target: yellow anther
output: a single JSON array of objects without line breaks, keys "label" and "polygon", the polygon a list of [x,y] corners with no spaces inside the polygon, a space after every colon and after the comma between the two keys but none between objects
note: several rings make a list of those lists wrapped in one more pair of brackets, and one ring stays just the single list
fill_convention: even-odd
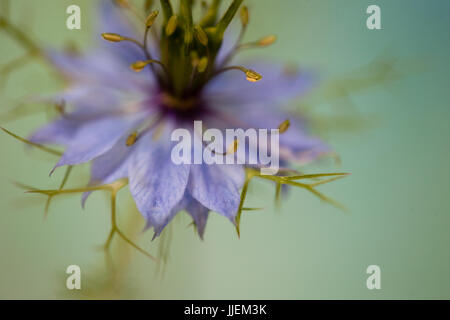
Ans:
[{"label": "yellow anther", "polygon": [[150,13],[146,19],[146,21],[145,23],[147,28],[150,28],[154,23],[159,13],[158,9]]},{"label": "yellow anther", "polygon": [[288,119],[284,121],[284,122],[279,125],[278,129],[280,134],[284,133],[285,132],[289,129],[290,125],[290,120]]},{"label": "yellow anther", "polygon": [[247,6],[243,6],[240,13],[240,17],[242,25],[244,28],[247,27],[247,26],[249,22],[249,13],[248,8]]},{"label": "yellow anther", "polygon": [[267,46],[272,45],[275,41],[276,43],[277,37],[274,35],[271,35],[264,37],[259,40],[258,41],[258,45],[261,46]]},{"label": "yellow anther", "polygon": [[126,39],[122,36],[118,34],[112,33],[102,33],[102,35],[103,39],[104,39],[111,42],[119,42],[124,40]]},{"label": "yellow anther", "polygon": [[208,37],[204,30],[199,26],[195,26],[194,31],[194,35],[198,42],[199,42],[204,46],[206,47],[208,44]]},{"label": "yellow anther", "polygon": [[169,20],[166,26],[165,32],[167,36],[171,36],[175,31],[177,29],[178,23],[178,19],[177,15],[173,15]]},{"label": "yellow anther", "polygon": [[207,57],[202,57],[198,62],[197,68],[198,72],[203,73],[206,69],[208,66],[209,62]]},{"label": "yellow anther", "polygon": [[115,3],[119,6],[123,8],[129,8],[130,6],[129,2],[126,0],[115,0]]},{"label": "yellow anther", "polygon": [[138,136],[138,132],[136,131],[131,134],[130,134],[126,140],[126,146],[129,147],[135,144],[137,140]]},{"label": "yellow anther", "polygon": [[228,155],[235,154],[237,151],[239,146],[239,142],[238,139],[235,139],[233,143],[231,144],[230,145],[227,149],[227,150],[226,154]]},{"label": "yellow anther", "polygon": [[245,73],[247,81],[252,82],[257,82],[259,81],[264,77],[255,71],[250,69],[248,69],[242,66],[229,66],[216,71],[215,75],[218,75],[224,72],[230,71],[233,70],[238,70],[244,73]]},{"label": "yellow anther", "polygon": [[130,65],[130,67],[133,71],[137,72],[141,72],[147,65],[152,64],[157,64],[161,66],[163,68],[164,72],[168,72],[167,68],[162,62],[158,60],[150,59],[151,60],[141,61],[137,61],[134,63]]},{"label": "yellow anther", "polygon": [[137,72],[141,72],[149,63],[148,61],[137,61],[130,66],[133,71]]},{"label": "yellow anther", "polygon": [[261,75],[254,71],[250,69],[245,70],[246,78],[249,82],[256,82],[260,81],[263,77]]}]

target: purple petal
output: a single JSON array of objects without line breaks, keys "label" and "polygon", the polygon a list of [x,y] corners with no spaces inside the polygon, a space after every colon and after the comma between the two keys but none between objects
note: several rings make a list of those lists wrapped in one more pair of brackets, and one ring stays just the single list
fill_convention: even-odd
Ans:
[{"label": "purple petal", "polygon": [[200,165],[192,165],[188,188],[190,194],[205,207],[222,215],[230,219],[233,223],[239,206],[240,198],[240,194],[239,190],[242,186],[244,182],[245,176],[243,167],[239,165],[211,165],[204,164]]},{"label": "purple petal", "polygon": [[73,165],[87,162],[105,153],[113,147],[120,138],[130,133],[142,120],[142,114],[119,118],[106,118],[90,122],[80,128],[69,144],[66,151],[60,159],[55,168],[65,165]]},{"label": "purple petal", "polygon": [[245,104],[263,102],[267,104],[271,103],[275,106],[280,103],[284,103],[305,93],[311,86],[313,78],[310,72],[301,70],[294,72],[288,71],[282,66],[268,62],[266,63],[257,63],[243,64],[247,67],[254,70],[262,75],[263,79],[255,83],[248,82],[244,74],[239,74],[239,71],[228,71],[219,76],[208,85],[206,93],[207,98],[209,96],[212,102],[217,101],[224,106],[235,106],[239,108]]},{"label": "purple petal", "polygon": [[[280,156],[281,160],[295,161],[302,164],[310,162],[320,156],[331,152],[331,148],[318,138],[307,133],[304,122],[296,115],[286,112],[275,110],[269,107],[263,107],[265,103],[253,103],[245,106],[235,113],[225,110],[215,116],[207,118],[208,126],[218,128],[223,131],[226,129],[239,128],[246,129],[250,128],[259,129],[277,129],[281,123],[288,119],[290,120],[290,127],[286,132],[280,135]],[[257,154],[257,150],[249,149],[246,154],[251,155]]]},{"label": "purple petal", "polygon": [[[96,28],[96,38],[101,40],[101,33],[116,33],[126,37],[142,40],[143,35],[140,35],[127,18],[125,14],[126,10],[120,8],[110,0],[102,0],[99,7],[99,20],[98,25]],[[112,43],[103,41],[102,44],[106,51],[112,52],[118,56],[124,63],[128,65],[139,60],[145,60],[146,58],[142,50],[137,45],[128,42]]]},{"label": "purple petal", "polygon": [[102,90],[114,88],[117,89],[130,90],[135,92],[143,88],[152,84],[151,77],[146,77],[142,74],[137,74],[129,68],[130,63],[135,62],[135,60],[129,63],[119,59],[110,52],[102,50],[93,51],[86,55],[77,55],[51,50],[47,52],[47,56],[52,64],[68,79],[73,82],[82,83],[86,85],[89,84],[98,88],[103,88]]},{"label": "purple petal", "polygon": [[128,162],[132,154],[136,149],[136,144],[128,147],[126,144],[127,137],[123,136],[116,144],[113,148],[101,156],[92,161],[90,184],[104,183],[111,183],[122,178],[128,177]]},{"label": "purple petal", "polygon": [[229,27],[225,32],[222,43],[221,47],[217,55],[216,62],[217,65],[219,66],[223,64],[233,49],[238,39],[239,35],[240,23],[238,27],[236,24],[232,22],[232,23]]},{"label": "purple petal", "polygon": [[204,233],[209,213],[210,210],[201,204],[201,203],[190,197],[189,196],[190,200],[185,209],[191,216],[193,219],[197,229],[197,231],[201,239],[203,240]]},{"label": "purple petal", "polygon": [[68,120],[70,119],[61,118],[41,128],[35,132],[30,136],[29,140],[35,143],[42,144],[49,144],[68,145],[77,131],[81,125],[79,122]]},{"label": "purple petal", "polygon": [[139,210],[148,221],[148,227],[153,227],[158,236],[176,212],[174,212],[175,206],[182,200],[188,181],[190,165],[175,165],[171,159],[171,153],[173,144],[170,140],[170,135],[166,127],[166,132],[154,142],[152,135],[148,134],[142,137],[139,141],[139,145],[137,149],[132,155],[129,167],[129,181],[130,191],[134,199]]},{"label": "purple petal", "polygon": [[136,103],[135,104],[123,105],[118,104],[116,100],[109,95],[102,95],[100,91],[87,91],[80,88],[74,88],[74,89],[50,98],[43,99],[43,101],[51,102],[55,103],[63,101],[72,104],[75,110],[62,116],[54,121],[41,128],[32,134],[29,139],[33,142],[42,144],[46,143],[64,145],[68,145],[75,137],[80,128],[91,122],[121,113],[125,113],[131,108],[137,110],[141,109],[144,105],[150,104],[150,102]]},{"label": "purple petal", "polygon": [[[123,136],[115,145],[112,149],[92,161],[90,183],[87,185],[92,186],[112,183],[120,179],[128,177],[128,167],[131,154],[135,151],[137,144],[130,146],[126,145],[127,136]],[[85,192],[82,196],[82,206],[84,207],[88,198],[92,192]]]}]

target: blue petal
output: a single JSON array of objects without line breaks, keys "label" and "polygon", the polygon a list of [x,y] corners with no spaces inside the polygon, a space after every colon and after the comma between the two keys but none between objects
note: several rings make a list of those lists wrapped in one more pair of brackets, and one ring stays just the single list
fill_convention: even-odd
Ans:
[{"label": "blue petal", "polygon": [[[125,10],[120,8],[110,0],[102,0],[99,7],[99,15],[100,13],[96,34],[97,39],[100,39],[102,33],[116,33],[131,38],[140,40],[143,36],[138,33],[130,23],[125,14]],[[139,60],[145,60],[145,56],[142,50],[135,44],[128,42],[112,43],[103,41],[102,46],[108,51],[112,52],[118,56],[128,65]]]},{"label": "blue petal", "polygon": [[48,143],[52,144],[67,145],[75,138],[79,129],[93,121],[97,121],[112,116],[117,116],[118,113],[126,114],[130,107],[138,111],[142,106],[150,104],[146,102],[126,105],[127,104],[119,104],[119,100],[109,95],[103,95],[101,91],[97,91],[92,88],[85,87],[86,90],[78,87],[52,97],[43,101],[55,103],[63,101],[71,104],[66,107],[73,107],[74,111],[66,113],[59,118],[39,129],[31,135],[29,139],[33,142],[43,144]]},{"label": "blue petal", "polygon": [[[263,102],[255,102],[244,106],[240,105],[236,105],[226,110],[222,110],[214,116],[206,118],[207,126],[217,128],[223,131],[226,129],[241,128],[245,130],[250,128],[259,129],[277,129],[281,123],[288,119],[290,120],[290,127],[285,133],[281,134],[279,139],[280,149],[280,160],[294,161],[300,164],[304,164],[312,161],[323,155],[331,153],[331,148],[319,138],[309,134],[303,120],[296,115],[278,110],[274,110],[273,106],[269,106]],[[246,154],[257,158],[258,150],[252,149],[248,149]]]},{"label": "blue petal", "polygon": [[225,32],[221,46],[217,55],[216,62],[217,66],[221,66],[225,61],[228,57],[229,55],[232,51],[238,39],[241,26],[242,25],[237,26],[235,22],[232,22]]},{"label": "blue petal", "polygon": [[119,139],[124,136],[131,133],[134,128],[142,121],[142,115],[134,115],[132,116],[117,118],[106,118],[96,121],[92,121],[81,127],[70,142],[65,152],[55,167],[56,168],[65,165],[73,165],[87,162],[105,153],[112,148]]},{"label": "blue petal", "polygon": [[123,136],[110,151],[109,151],[92,161],[90,185],[101,183],[106,184],[111,183],[122,178],[128,177],[128,164],[132,154],[136,149],[136,144],[128,147],[126,144],[127,137]]},{"label": "blue petal", "polygon": [[152,136],[148,134],[139,139],[139,144],[137,149],[132,155],[129,167],[129,183],[130,191],[134,199],[139,210],[148,221],[148,227],[153,227],[157,236],[177,212],[174,212],[175,207],[182,199],[188,182],[190,165],[175,165],[171,159],[171,153],[173,144],[170,140],[170,133],[166,128],[166,132],[156,141],[152,141]]},{"label": "blue petal", "polygon": [[81,126],[79,122],[68,120],[70,119],[61,118],[39,129],[30,136],[29,140],[35,143],[42,144],[49,144],[68,145],[75,135],[78,130]]},{"label": "blue petal", "polygon": [[65,53],[61,53],[53,50],[49,50],[46,55],[50,61],[65,77],[71,81],[85,84],[89,84],[103,90],[112,88],[136,91],[142,90],[144,86],[152,85],[151,77],[145,77],[141,74],[137,74],[129,68],[129,64],[136,61],[136,59],[129,63],[118,58],[111,52],[103,50],[99,50],[93,51],[86,55],[77,55]]},{"label": "blue petal", "polygon": [[226,72],[219,76],[209,84],[206,90],[206,97],[210,97],[211,102],[217,101],[224,106],[239,105],[241,108],[243,104],[263,102],[267,104],[272,103],[272,107],[278,106],[277,104],[286,102],[292,99],[300,96],[310,89],[313,82],[313,77],[311,73],[306,71],[287,72],[283,66],[269,62],[265,63],[257,63],[243,64],[247,67],[254,70],[262,75],[263,79],[255,83],[248,82],[244,74],[239,74],[239,71],[232,71]]},{"label": "blue petal", "polygon": [[188,203],[185,209],[191,216],[193,219],[197,229],[197,231],[201,239],[203,239],[205,229],[209,213],[210,210],[204,206],[202,204],[191,197],[188,198],[190,198]]},{"label": "blue petal", "polygon": [[211,165],[203,164],[201,165],[192,165],[188,188],[190,194],[205,207],[222,215],[228,218],[234,223],[235,218],[239,206],[240,198],[240,189],[244,183],[245,175],[243,167],[239,165]]},{"label": "blue petal", "polygon": [[[120,179],[128,177],[128,166],[130,161],[131,155],[136,149],[137,144],[130,146],[126,145],[127,136],[123,136],[115,145],[112,149],[92,161],[90,182],[88,186],[92,186],[112,183]],[[89,195],[93,192],[85,192],[82,196],[82,206],[84,207]]]}]

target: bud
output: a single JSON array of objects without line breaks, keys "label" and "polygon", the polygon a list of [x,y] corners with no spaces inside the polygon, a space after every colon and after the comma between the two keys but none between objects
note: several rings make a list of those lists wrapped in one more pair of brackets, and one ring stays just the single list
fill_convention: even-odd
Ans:
[{"label": "bud", "polygon": [[289,129],[290,125],[290,120],[288,119],[286,120],[282,123],[279,125],[278,129],[280,134],[284,133]]},{"label": "bud", "polygon": [[204,46],[206,47],[208,44],[208,37],[204,30],[199,26],[195,26],[194,29],[194,35],[198,42],[199,42]]},{"label": "bud", "polygon": [[146,19],[146,21],[145,23],[147,28],[150,28],[154,23],[159,13],[158,9],[150,13]]},{"label": "bud", "polygon": [[178,25],[178,17],[175,15],[173,15],[169,20],[166,26],[166,27],[165,31],[167,36],[171,36],[175,31]]},{"label": "bud", "polygon": [[247,27],[247,26],[249,22],[249,13],[248,8],[247,6],[243,6],[240,13],[240,17],[242,25],[244,28]]},{"label": "bud", "polygon": [[247,69],[245,73],[248,81],[251,82],[257,82],[261,80],[262,78],[262,76],[256,72],[250,69]]},{"label": "bud", "polygon": [[274,35],[270,35],[265,37],[264,37],[259,40],[258,41],[258,45],[263,46],[268,46],[273,44],[277,39],[278,38]]},{"label": "bud", "polygon": [[125,40],[121,35],[113,33],[102,33],[102,35],[103,39],[104,39],[111,42],[119,42]]}]

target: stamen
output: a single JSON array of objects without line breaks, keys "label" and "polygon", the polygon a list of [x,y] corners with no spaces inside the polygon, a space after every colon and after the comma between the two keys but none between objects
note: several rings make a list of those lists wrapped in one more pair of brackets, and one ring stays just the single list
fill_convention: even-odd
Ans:
[{"label": "stamen", "polygon": [[229,66],[231,67],[226,67],[222,69],[220,69],[213,75],[216,76],[224,72],[232,70],[238,70],[243,72],[244,73],[245,73],[247,81],[252,82],[257,82],[261,80],[263,78],[262,75],[261,75],[255,71],[241,66]]},{"label": "stamen", "polygon": [[156,10],[150,13],[146,19],[145,23],[147,28],[150,28],[154,23],[156,19],[159,14],[159,12],[160,11]]},{"label": "stamen", "polygon": [[239,147],[239,140],[236,138],[228,147],[225,153],[217,152],[214,150],[209,149],[209,148],[205,143],[205,146],[213,153],[222,156],[231,155],[236,153]]},{"label": "stamen", "polygon": [[146,55],[148,55],[148,52],[146,48],[142,43],[135,39],[127,37],[125,37],[115,33],[103,33],[102,36],[105,40],[112,42],[116,42],[127,41],[133,43],[138,46],[143,50]]},{"label": "stamen", "polygon": [[277,38],[275,35],[269,35],[262,38],[261,38],[255,42],[245,43],[240,45],[235,49],[240,50],[252,48],[265,47],[266,47],[271,45],[276,42]]},{"label": "stamen", "polygon": [[243,29],[244,28],[246,28],[249,22],[249,14],[248,7],[246,6],[244,6],[241,8],[240,17]]},{"label": "stamen", "polygon": [[246,72],[247,80],[251,82],[257,82],[261,80],[262,78],[262,76],[256,72],[252,70],[248,69]]},{"label": "stamen", "polygon": [[176,30],[178,26],[178,19],[177,15],[172,15],[174,16],[171,16],[166,26],[166,27],[165,31],[166,35],[170,37]]},{"label": "stamen", "polygon": [[141,72],[147,65],[155,63],[156,64],[160,65],[167,74],[168,72],[166,66],[161,62],[157,60],[151,59],[150,60],[142,61],[138,61],[134,63],[130,66],[133,71],[137,72]]},{"label": "stamen", "polygon": [[197,71],[200,73],[206,72],[205,71],[208,66],[209,62],[207,57],[202,57],[198,62],[197,67]]},{"label": "stamen", "polygon": [[137,72],[141,72],[148,64],[148,62],[146,61],[138,61],[136,62],[130,66],[133,71]]},{"label": "stamen", "polygon": [[184,40],[184,42],[188,51],[191,46],[191,43],[194,37],[193,33],[193,24],[192,5],[192,1],[190,0],[180,0],[179,4],[180,8],[180,14],[183,18]]},{"label": "stamen", "polygon": [[126,38],[118,34],[114,33],[102,33],[102,37],[106,40],[112,42],[118,42],[125,41],[126,39]]},{"label": "stamen", "polygon": [[235,154],[237,151],[239,146],[239,142],[238,139],[233,140],[235,141],[227,148],[226,156],[227,155]]},{"label": "stamen", "polygon": [[276,43],[277,37],[274,35],[270,35],[265,37],[264,37],[259,40],[258,42],[259,46],[267,46],[272,45],[275,41]]},{"label": "stamen", "polygon": [[194,29],[194,35],[198,42],[200,42],[203,46],[207,47],[208,45],[208,37],[205,31],[199,26],[195,26]]},{"label": "stamen", "polygon": [[130,134],[126,140],[126,146],[129,147],[133,145],[137,142],[138,136],[138,132],[136,131],[131,134]]},{"label": "stamen", "polygon": [[290,125],[290,120],[288,119],[286,120],[282,123],[279,125],[278,129],[280,134],[284,133],[289,129]]}]

